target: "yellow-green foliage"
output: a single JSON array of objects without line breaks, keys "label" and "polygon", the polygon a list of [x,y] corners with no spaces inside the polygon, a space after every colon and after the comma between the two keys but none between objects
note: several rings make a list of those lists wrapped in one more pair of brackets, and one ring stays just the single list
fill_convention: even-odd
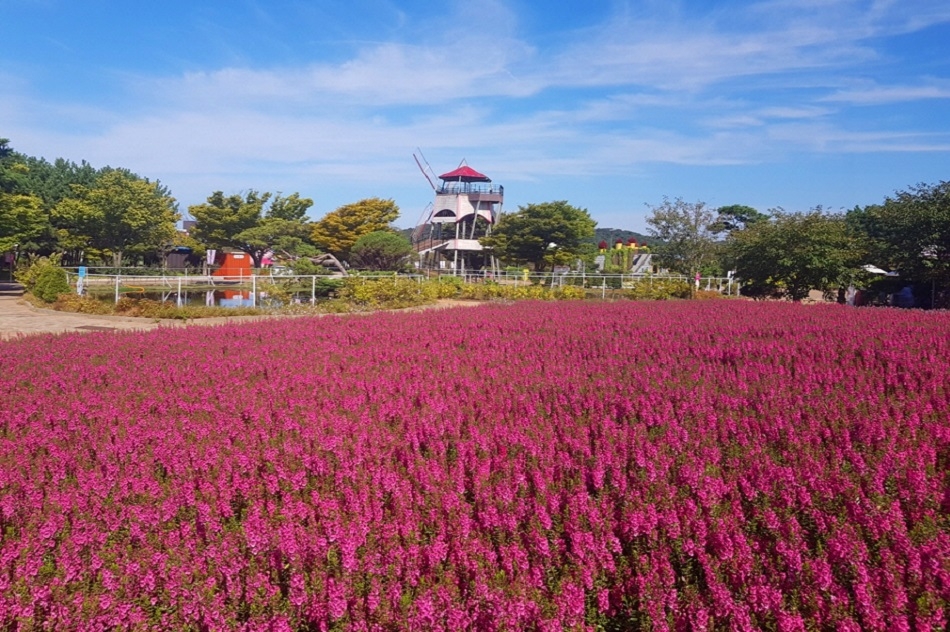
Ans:
[{"label": "yellow-green foliage", "polygon": [[377,231],[388,230],[391,223],[399,217],[399,209],[393,200],[375,197],[361,200],[355,203],[346,205],[328,213],[313,225],[311,237],[313,244],[320,250],[334,254],[338,259],[348,259],[352,249],[359,237]]},{"label": "yellow-green foliage", "polygon": [[53,303],[60,294],[68,294],[71,290],[68,280],[66,271],[61,268],[51,265],[43,268],[37,275],[32,290],[33,295],[46,303]]},{"label": "yellow-green foliage", "polygon": [[384,279],[365,279],[356,277],[347,280],[338,294],[339,301],[350,304],[359,309],[395,309],[431,303],[438,299],[455,299],[485,301],[496,300],[564,300],[585,298],[583,288],[568,286],[551,288],[539,285],[503,285],[495,283],[464,283],[459,279],[448,277],[422,282],[400,278]]},{"label": "yellow-green foliage", "polygon": [[270,313],[266,310],[251,307],[237,308],[230,308],[211,306],[185,306],[179,307],[172,303],[146,299],[122,298],[114,306],[113,313],[118,315],[162,319],[183,319],[218,317],[227,317],[253,315],[262,315]]},{"label": "yellow-green foliage", "polygon": [[114,305],[108,302],[87,296],[83,296],[73,293],[60,295],[52,306],[52,308],[58,311],[74,312],[79,313],[106,315],[114,313]]},{"label": "yellow-green foliage", "polygon": [[584,299],[585,294],[583,289],[575,286],[566,286],[552,288],[540,285],[504,285],[492,283],[484,283],[482,284],[465,284],[460,289],[459,298],[474,300],[558,300]]},{"label": "yellow-green foliage", "polygon": [[20,265],[17,269],[14,275],[15,279],[25,287],[27,291],[32,292],[34,289],[40,273],[49,268],[59,269],[62,255],[55,253],[47,257],[26,256],[26,265]]},{"label": "yellow-green foliage", "polygon": [[434,282],[420,282],[416,280],[396,277],[379,279],[369,279],[358,277],[351,277],[346,279],[337,294],[339,301],[352,305],[357,309],[396,309],[428,304],[439,298],[439,285]]},{"label": "yellow-green foliage", "polygon": [[625,298],[636,300],[664,300],[678,298],[683,299],[691,297],[691,287],[687,281],[680,279],[669,279],[655,278],[651,280],[645,279],[639,281],[624,293]]}]

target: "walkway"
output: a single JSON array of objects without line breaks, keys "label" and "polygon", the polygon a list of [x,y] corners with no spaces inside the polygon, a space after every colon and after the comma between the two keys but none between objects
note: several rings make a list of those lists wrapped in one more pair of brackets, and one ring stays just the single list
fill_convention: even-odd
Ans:
[{"label": "walkway", "polygon": [[[83,314],[34,308],[22,299],[23,289],[18,283],[0,282],[0,341],[34,334],[126,330],[152,330],[161,327],[171,327],[182,326],[186,323],[179,321],[161,321],[153,319]],[[218,324],[238,319],[220,318],[202,319],[202,324]],[[244,320],[259,318],[252,316],[240,318]]]},{"label": "walkway", "polygon": [[[213,325],[252,321],[271,318],[284,318],[288,316],[251,316],[207,318],[184,321],[83,314],[35,308],[22,299],[23,287],[14,283],[0,282],[0,341],[38,334],[99,331],[136,330],[144,331],[170,327],[179,327],[194,325]],[[439,300],[435,304],[406,309],[400,311],[413,311],[477,305],[481,302],[473,301]]]}]

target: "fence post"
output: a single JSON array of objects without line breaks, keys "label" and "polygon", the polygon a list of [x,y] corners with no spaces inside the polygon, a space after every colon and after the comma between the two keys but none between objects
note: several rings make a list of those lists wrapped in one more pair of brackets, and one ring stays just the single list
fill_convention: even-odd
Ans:
[{"label": "fence post", "polygon": [[180,276],[178,279],[177,297],[176,302],[177,307],[180,308],[182,307],[182,303],[181,292],[182,280]]},{"label": "fence post", "polygon": [[[252,303],[251,307],[257,307],[257,298],[256,279],[256,275],[251,274],[252,288],[251,299]],[[242,273],[243,275],[243,270]]]},{"label": "fence post", "polygon": [[311,305],[315,305],[315,293],[316,275],[313,275],[312,278]]},{"label": "fence post", "polygon": [[117,274],[115,278],[115,303],[117,304],[119,300],[119,275]]}]

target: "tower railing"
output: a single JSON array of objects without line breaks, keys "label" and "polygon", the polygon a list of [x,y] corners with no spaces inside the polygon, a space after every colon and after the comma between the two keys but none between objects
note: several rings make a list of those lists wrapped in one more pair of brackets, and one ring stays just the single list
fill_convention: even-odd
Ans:
[{"label": "tower railing", "polygon": [[461,193],[468,194],[475,193],[504,195],[504,187],[501,185],[494,185],[490,183],[470,183],[462,182],[444,181],[437,187],[437,193],[442,194],[457,194]]}]

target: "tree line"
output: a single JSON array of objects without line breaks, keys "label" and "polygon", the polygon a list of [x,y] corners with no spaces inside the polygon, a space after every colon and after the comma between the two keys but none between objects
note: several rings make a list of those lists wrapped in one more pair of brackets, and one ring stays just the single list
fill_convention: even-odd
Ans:
[{"label": "tree line", "polygon": [[779,297],[800,301],[813,289],[842,298],[848,288],[858,287],[886,296],[909,287],[918,306],[950,307],[950,181],[933,184],[917,184],[886,198],[882,203],[855,207],[845,212],[830,212],[820,207],[794,213],[777,207],[764,213],[747,206],[737,205],[711,209],[701,202],[693,203],[667,199],[652,209],[647,222],[658,243],[655,249],[660,261],[672,269],[687,274],[719,275],[731,270],[743,284],[743,293],[753,297]]},{"label": "tree line", "polygon": [[369,198],[337,208],[315,223],[306,216],[314,201],[294,193],[287,195],[253,190],[229,195],[215,190],[204,203],[188,206],[190,230],[182,232],[177,226],[182,217],[178,204],[167,187],[124,168],[95,168],[84,161],[78,164],[61,158],[52,162],[15,152],[7,139],[0,139],[0,253],[47,255],[57,253],[63,265],[75,266],[108,263],[117,268],[129,264],[155,264],[164,261],[167,253],[182,247],[198,252],[208,248],[229,248],[247,253],[260,268],[266,253],[273,252],[303,273],[317,272],[310,259],[320,253],[327,253],[365,268],[393,268],[408,258],[412,245],[391,226],[399,216],[399,208],[392,199]]},{"label": "tree line", "polygon": [[[916,306],[950,307],[950,181],[931,185],[919,184],[886,198],[882,203],[832,213],[820,207],[794,213],[777,207],[766,212],[741,204],[712,208],[704,203],[665,198],[660,204],[651,207],[646,220],[657,265],[671,272],[690,276],[725,276],[731,274],[742,284],[743,294],[756,298],[784,298],[800,302],[814,289],[843,301],[849,289],[864,289],[874,296],[887,296],[903,290],[912,292]],[[530,265],[542,271],[554,265],[569,265],[579,261],[591,267],[598,250],[591,241],[597,224],[585,210],[563,201],[522,206],[517,212],[504,215],[490,236],[482,240],[502,261]]]},{"label": "tree line", "polygon": [[[194,223],[186,233],[176,228],[183,215],[167,187],[123,168],[95,167],[62,159],[50,162],[13,151],[7,139],[0,139],[0,253],[61,254],[63,265],[157,263],[175,248],[229,248],[246,252],[259,268],[270,251],[303,275],[317,272],[311,258],[326,252],[359,268],[400,269],[411,260],[412,246],[393,226],[400,210],[392,199],[369,198],[339,207],[315,222],[307,218],[314,201],[299,195],[254,191],[230,194],[215,190],[204,202],[187,208]],[[945,307],[950,301],[950,182],[914,185],[876,204],[833,213],[819,207],[799,213],[777,208],[762,212],[743,204],[711,208],[704,203],[665,198],[648,210],[647,223],[656,263],[671,272],[688,275],[721,276],[733,273],[747,295],[802,300],[812,289],[839,295],[852,285],[886,293],[911,286],[919,304]],[[587,210],[562,201],[523,205],[517,211],[503,214],[491,234],[481,240],[503,264],[533,267],[537,272],[581,262],[592,271],[598,250],[594,237],[597,225]]]}]

